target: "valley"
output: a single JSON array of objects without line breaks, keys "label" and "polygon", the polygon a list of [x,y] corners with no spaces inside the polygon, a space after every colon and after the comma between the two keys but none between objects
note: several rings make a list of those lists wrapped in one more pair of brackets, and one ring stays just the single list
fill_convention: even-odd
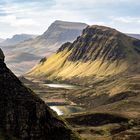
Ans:
[{"label": "valley", "polygon": [[[73,83],[73,88],[67,89],[67,87],[72,85],[66,81],[61,82],[57,81],[49,81],[31,78],[25,77],[27,78],[19,78],[25,85],[29,87],[37,93],[39,97],[43,100],[54,110],[60,115],[65,118],[74,129],[84,138],[88,140],[93,140],[94,138],[98,140],[102,139],[106,139],[108,140],[117,138],[120,139],[126,136],[129,139],[139,139],[140,135],[139,131],[140,121],[139,119],[140,115],[140,93],[139,95],[140,89],[140,75],[133,75],[125,77],[113,77],[98,81],[93,81],[87,85],[87,82],[81,84],[77,83]],[[63,86],[62,82],[63,83],[67,83],[66,86],[60,88],[56,87],[50,87],[43,83],[50,83],[47,85]]]},{"label": "valley", "polygon": [[57,83],[53,84],[55,83],[50,84],[52,83],[47,84],[46,81],[34,79],[25,79],[24,77],[20,77],[20,79],[23,83],[34,91],[43,101],[53,109],[57,111],[59,116],[59,112],[62,115],[67,115],[69,114],[83,111],[85,109],[81,106],[76,104],[77,103],[72,102],[72,100],[67,97],[74,89],[78,89],[82,87],[74,85],[68,84],[64,84],[60,83],[60,84]]}]

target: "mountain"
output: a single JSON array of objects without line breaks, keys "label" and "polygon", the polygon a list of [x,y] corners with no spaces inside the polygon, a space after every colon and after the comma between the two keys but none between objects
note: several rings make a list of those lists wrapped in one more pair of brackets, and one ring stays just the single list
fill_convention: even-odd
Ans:
[{"label": "mountain", "polygon": [[33,91],[26,87],[24,85],[7,67],[4,62],[4,55],[2,51],[0,49],[0,97],[1,95],[0,102],[0,139],[3,140],[28,140],[80,140],[79,136],[76,136],[76,135],[67,125],[61,118],[56,115],[56,113],[51,110]]},{"label": "mountain", "polygon": [[10,46],[15,45],[26,40],[32,39],[36,37],[36,35],[22,34],[18,34],[16,35],[15,35],[11,38],[7,38],[7,39],[1,42],[0,41],[0,46]]},{"label": "mountain", "polygon": [[[2,47],[7,57],[6,61],[8,65],[15,73],[19,75],[24,73],[33,67],[38,61],[40,59],[45,56],[48,56],[53,53],[64,43],[68,41],[73,41],[76,37],[80,35],[82,31],[87,25],[83,23],[70,22],[62,21],[56,21],[50,25],[46,32],[43,33],[43,35],[39,36],[34,39],[25,41],[14,46]],[[26,57],[26,55],[25,56],[23,55],[28,53],[29,54],[32,56],[29,58],[29,60],[27,56],[26,61],[21,59],[21,57],[18,61],[18,63],[14,60],[17,60],[19,57],[19,53],[22,57]],[[22,52],[22,56],[21,54]]]},{"label": "mountain", "polygon": [[42,61],[33,68],[28,74],[28,75],[35,76],[46,76],[47,78],[54,79],[67,79],[89,77],[102,77],[113,76],[121,73],[128,72],[132,71],[139,72],[140,61],[140,40],[135,39],[128,36],[114,29],[108,27],[93,25],[94,26],[89,26],[85,29],[83,31],[82,35],[77,38],[73,43],[66,43],[61,46],[56,53],[51,56],[46,60]]},{"label": "mountain", "polygon": [[140,39],[140,34],[127,34],[127,35],[137,39]]},{"label": "mountain", "polygon": [[55,51],[59,48],[56,46],[59,46],[64,43],[68,41],[72,42],[76,37],[80,35],[82,30],[88,25],[83,23],[69,22],[56,20],[55,22],[51,24],[51,25],[45,33],[41,36],[39,40],[40,44],[48,44],[49,47],[47,48],[52,52],[57,52]]}]

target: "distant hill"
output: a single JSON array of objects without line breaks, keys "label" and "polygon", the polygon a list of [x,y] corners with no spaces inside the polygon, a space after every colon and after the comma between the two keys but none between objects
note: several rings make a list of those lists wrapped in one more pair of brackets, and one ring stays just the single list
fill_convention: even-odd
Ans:
[{"label": "distant hill", "polygon": [[43,44],[48,44],[48,47],[49,51],[54,52],[59,48],[56,46],[59,46],[64,43],[68,41],[72,42],[73,41],[74,41],[76,37],[78,37],[81,33],[81,31],[88,25],[83,23],[70,22],[60,21],[58,20],[51,24],[51,25],[48,29],[43,35],[38,38],[38,43]]},{"label": "distant hill", "polygon": [[8,38],[5,40],[0,42],[0,46],[8,46],[15,45],[26,40],[32,39],[36,37],[36,35],[22,34],[16,34],[18,35],[14,35],[12,38]]},{"label": "distant hill", "polygon": [[137,39],[140,39],[140,34],[126,34],[129,36],[133,37]]},{"label": "distant hill", "polygon": [[[17,74],[22,74],[24,73],[34,66],[39,60],[40,59],[45,56],[49,56],[50,54],[55,53],[58,48],[64,43],[68,41],[72,42],[73,40],[74,42],[75,38],[79,36],[84,28],[88,25],[87,24],[74,22],[59,21],[57,20],[50,25],[46,32],[39,36],[34,39],[28,40],[20,43],[16,45],[3,47],[3,51],[5,52],[6,56],[8,56],[6,61],[9,67]],[[27,54],[28,52],[28,56],[31,55],[31,57],[28,57],[27,58]],[[19,58],[19,56],[22,56],[23,59]],[[24,57],[26,57],[26,61],[25,61]],[[18,59],[18,63],[17,61],[16,59]]]},{"label": "distant hill", "polygon": [[128,71],[139,71],[140,61],[139,63],[140,57],[140,40],[135,39],[128,36],[114,29],[108,27],[100,26],[92,25],[94,26],[89,26],[85,29],[83,31],[82,35],[77,38],[73,43],[66,43],[61,46],[55,54],[51,56],[46,60],[42,61],[38,64],[30,71],[29,75],[36,76],[46,76],[51,79],[55,78],[62,79],[67,79],[77,77],[81,78],[86,76],[86,77],[90,76],[101,77],[111,76]]}]

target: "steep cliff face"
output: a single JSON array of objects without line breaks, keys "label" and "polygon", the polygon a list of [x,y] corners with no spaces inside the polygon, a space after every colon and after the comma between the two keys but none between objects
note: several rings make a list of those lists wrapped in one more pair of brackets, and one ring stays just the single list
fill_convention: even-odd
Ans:
[{"label": "steep cliff face", "polygon": [[43,64],[41,63],[34,67],[29,73],[29,75],[34,76],[40,76],[45,75],[50,78],[54,79],[55,78],[60,78],[64,79],[76,77],[94,76],[98,77],[102,77],[119,74],[119,73],[123,73],[125,71],[133,71],[137,69],[138,70],[140,65],[139,64],[140,55],[139,51],[140,47],[139,40],[129,37],[122,33],[114,29],[108,27],[93,25],[94,26],[89,26],[85,29],[83,31],[82,35],[77,38],[73,43],[68,43],[64,44],[58,49],[57,53],[53,55],[44,62]]},{"label": "steep cliff face", "polygon": [[69,61],[76,61],[80,60],[85,61],[91,60],[93,61],[97,59],[101,59],[102,58],[108,60],[115,60],[124,58],[125,54],[123,50],[125,47],[123,44],[122,39],[124,35],[118,32],[113,29],[111,31],[111,29],[107,27],[95,26],[91,26],[93,27],[89,27],[84,30],[82,36],[77,39],[74,45],[74,47],[71,53],[68,58]]},{"label": "steep cliff face", "polygon": [[79,139],[72,130],[68,128],[67,124],[57,116],[55,112],[54,112],[34,93],[29,89],[22,84],[18,79],[6,66],[4,62],[4,56],[1,50],[0,51],[0,138],[4,140],[7,138],[11,139],[10,140],[14,139],[27,140],[79,140]]}]

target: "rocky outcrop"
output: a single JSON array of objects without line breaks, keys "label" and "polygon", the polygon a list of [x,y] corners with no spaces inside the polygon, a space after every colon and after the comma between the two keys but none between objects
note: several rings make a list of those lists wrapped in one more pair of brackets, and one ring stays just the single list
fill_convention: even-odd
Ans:
[{"label": "rocky outcrop", "polygon": [[79,140],[78,136],[72,131],[62,119],[57,116],[55,112],[54,112],[32,91],[23,85],[20,81],[6,66],[4,62],[4,56],[1,50],[0,51],[0,137],[10,137],[10,140],[13,138],[20,140]]},{"label": "rocky outcrop", "polygon": [[71,47],[70,47],[72,43],[68,42],[64,43],[57,51],[57,53],[64,51],[66,49],[71,50]]}]

